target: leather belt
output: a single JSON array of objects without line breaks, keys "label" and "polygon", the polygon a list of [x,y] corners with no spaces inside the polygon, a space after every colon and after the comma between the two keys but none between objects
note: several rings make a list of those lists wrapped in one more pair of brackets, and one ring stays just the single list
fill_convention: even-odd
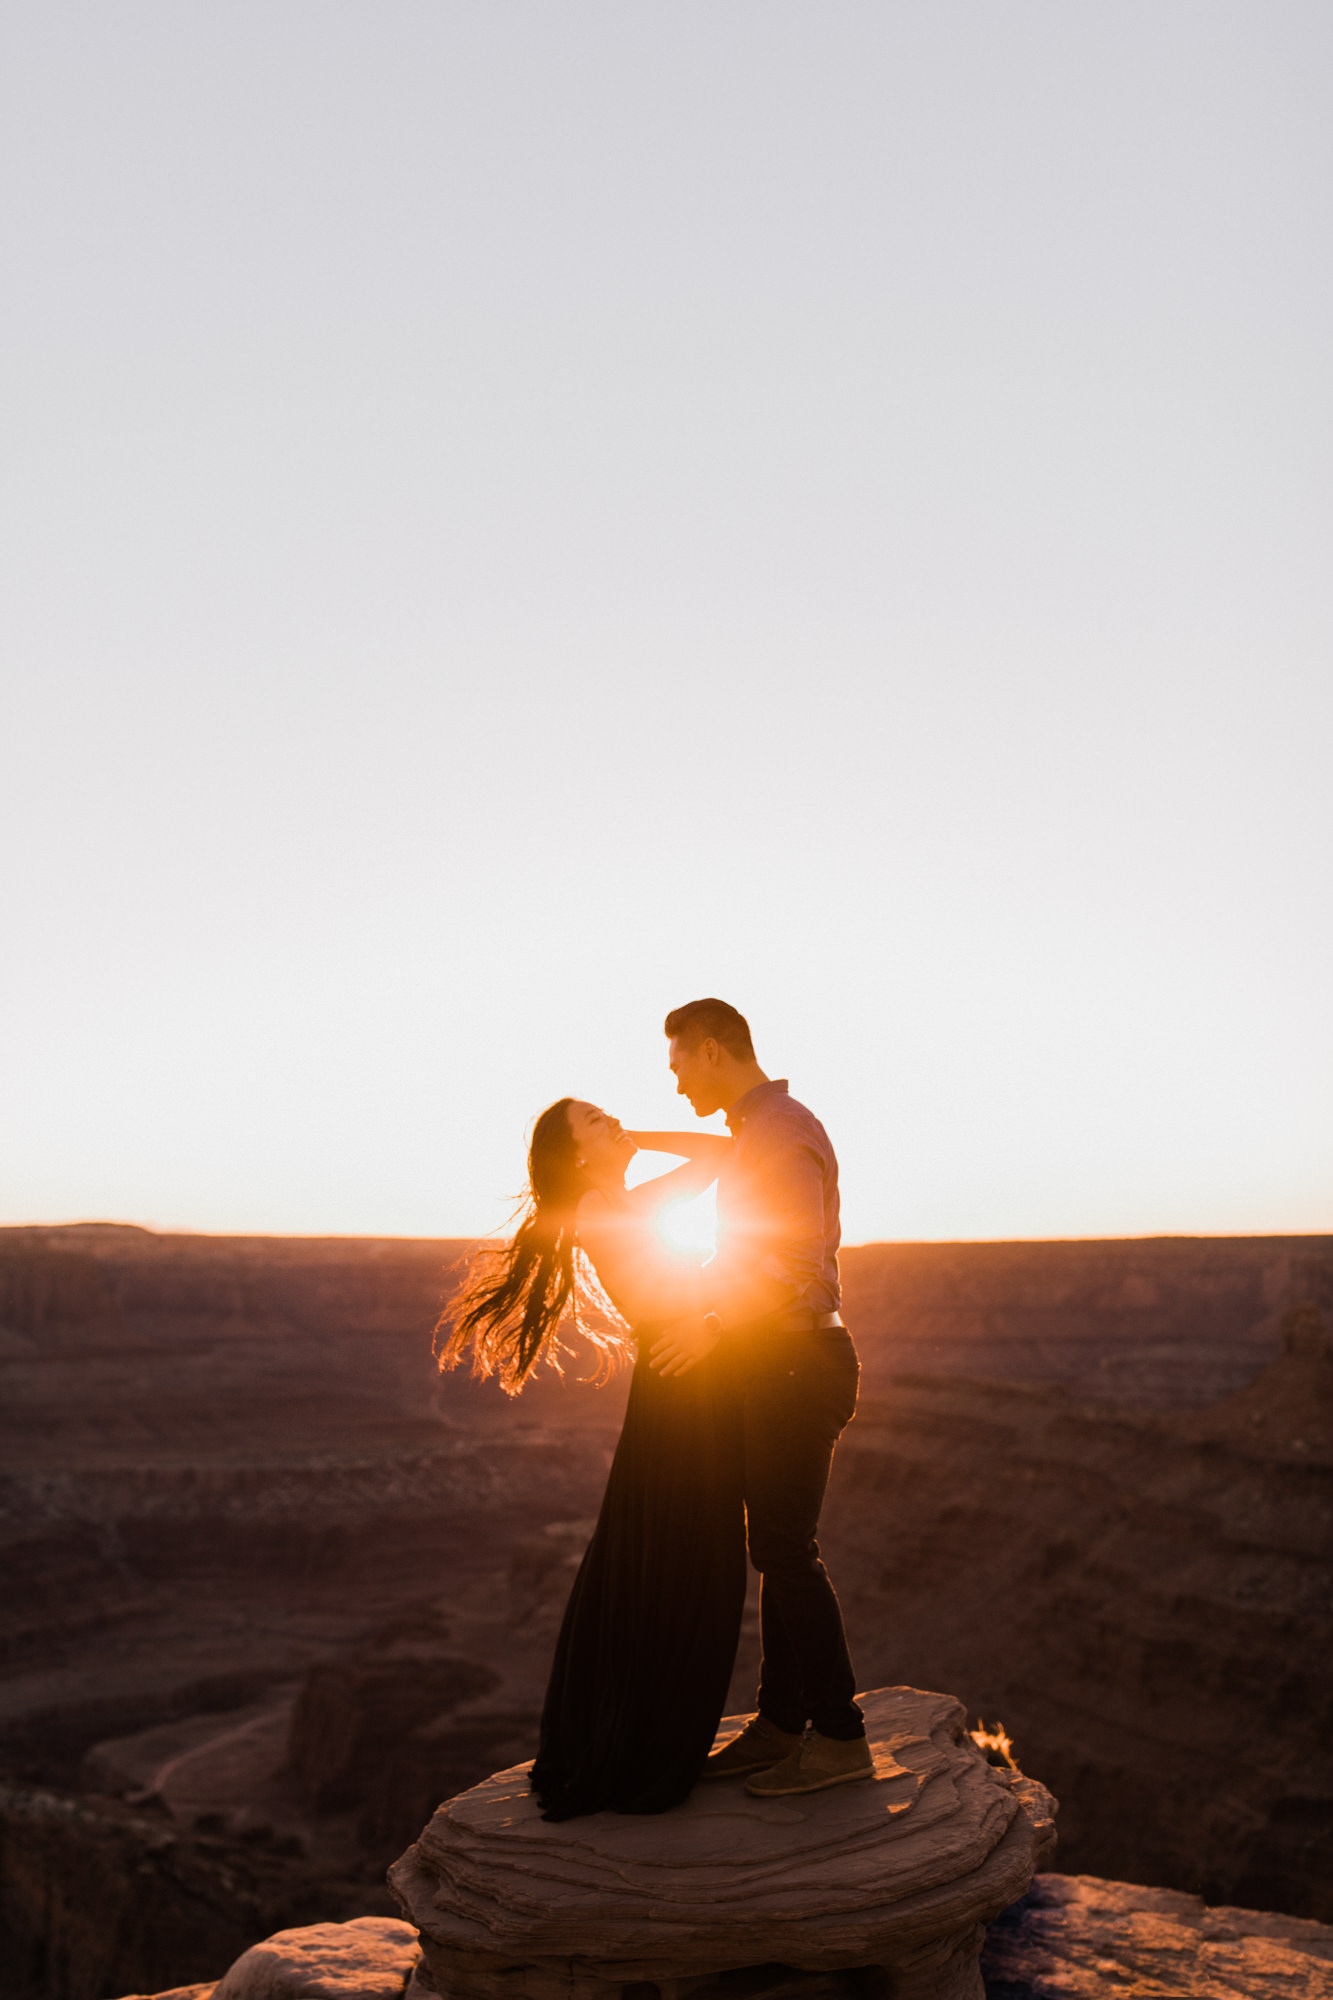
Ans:
[{"label": "leather belt", "polygon": [[728,1339],[744,1344],[756,1340],[765,1340],[777,1335],[845,1330],[845,1323],[838,1310],[819,1311],[793,1307],[740,1326],[725,1329]]},{"label": "leather belt", "polygon": [[776,1314],[768,1324],[777,1332],[791,1332],[822,1331],[845,1329],[845,1324],[838,1310],[816,1312],[812,1309],[791,1308]]}]

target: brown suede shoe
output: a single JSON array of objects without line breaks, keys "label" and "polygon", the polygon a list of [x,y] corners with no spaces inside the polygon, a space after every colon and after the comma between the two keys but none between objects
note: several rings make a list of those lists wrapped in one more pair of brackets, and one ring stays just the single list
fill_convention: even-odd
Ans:
[{"label": "brown suede shoe", "polygon": [[827,1738],[811,1730],[783,1760],[746,1781],[746,1789],[756,1797],[779,1797],[812,1792],[874,1776],[874,1762],[865,1737],[847,1741]]},{"label": "brown suede shoe", "polygon": [[755,1715],[745,1726],[741,1732],[708,1758],[702,1775],[706,1778],[729,1778],[765,1770],[787,1758],[802,1742],[802,1735],[786,1732],[761,1715]]}]

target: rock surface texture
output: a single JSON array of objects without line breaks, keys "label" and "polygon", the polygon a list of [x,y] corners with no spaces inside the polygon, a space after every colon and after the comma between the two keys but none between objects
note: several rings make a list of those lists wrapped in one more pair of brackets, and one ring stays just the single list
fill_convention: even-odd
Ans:
[{"label": "rock surface texture", "polygon": [[740,1990],[726,1974],[745,1973],[743,1992],[840,1991],[838,1974],[885,1967],[896,2000],[971,2000],[981,1992],[978,1957],[986,1925],[1024,1893],[1036,1866],[1054,1848],[1053,1801],[1040,1784],[989,1765],[966,1733],[964,1709],[949,1696],[891,1687],[861,1697],[875,1761],[875,1779],[796,1799],[757,1801],[736,1781],[700,1785],[682,1808],[663,1817],[636,1818],[607,1813],[549,1826],[528,1789],[528,1765],[515,1766],[445,1804],[389,1874],[392,1886],[423,1939],[422,1981],[454,2000],[620,2000],[621,1989],[652,1986],[663,2000]]},{"label": "rock surface texture", "polygon": [[[402,2000],[421,1956],[416,1933],[409,1924],[386,1917],[367,1917],[344,1923],[325,1923],[281,1931],[245,1951],[218,1982],[191,1986],[152,1996],[152,2000]],[[128,1996],[128,2000],[147,2000],[146,1996]]]},{"label": "rock surface texture", "polygon": [[982,1961],[988,2000],[1103,2000],[1111,1993],[1129,2000],[1243,2000],[1333,2000],[1333,1928],[1312,1921],[1233,1908],[1207,1908],[1197,1896],[1085,1877],[1037,1876],[1026,1898],[991,1929]]},{"label": "rock surface texture", "polygon": [[417,1936],[410,1925],[389,1918],[368,1917],[341,1924],[324,1924],[283,1931],[252,1947],[237,1960],[213,1990],[213,2000],[328,2000],[396,2000],[404,1991],[420,1956]]},{"label": "rock surface texture", "polygon": [[[1035,1876],[1027,1895],[991,1926],[981,1961],[986,2000],[1104,2000],[1109,1992],[1132,2000],[1327,2000],[1333,1993],[1333,1929],[1308,1920],[1231,1908],[1208,1909],[1197,1897],[1092,1877]],[[430,2000],[429,1990],[417,1976],[419,1949],[414,1930],[406,1924],[374,1919],[287,1931],[244,1954],[221,1983],[209,1982],[156,1994],[151,2000],[400,2000]],[[838,1993],[840,1981],[837,1974],[786,1981],[785,1994]],[[848,1979],[843,1988],[876,2000],[876,1981]],[[731,1989],[746,2000],[760,1985],[742,1978]]]}]

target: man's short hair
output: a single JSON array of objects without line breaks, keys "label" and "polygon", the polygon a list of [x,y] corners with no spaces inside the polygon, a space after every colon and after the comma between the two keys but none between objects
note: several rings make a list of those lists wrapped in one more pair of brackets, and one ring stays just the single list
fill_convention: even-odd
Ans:
[{"label": "man's short hair", "polygon": [[736,1060],[755,1060],[754,1049],[748,1023],[736,1008],[716,998],[705,998],[690,1002],[669,1012],[665,1021],[665,1032],[669,1039],[681,1039],[687,1047],[695,1049],[704,1038],[712,1038]]}]

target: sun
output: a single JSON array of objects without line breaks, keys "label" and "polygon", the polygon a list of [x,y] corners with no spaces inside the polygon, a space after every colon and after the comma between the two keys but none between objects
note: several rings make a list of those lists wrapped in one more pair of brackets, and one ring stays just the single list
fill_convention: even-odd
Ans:
[{"label": "sun", "polygon": [[716,1190],[714,1185],[698,1196],[685,1198],[671,1203],[663,1209],[657,1220],[657,1228],[666,1241],[674,1248],[710,1256],[716,1248]]}]

